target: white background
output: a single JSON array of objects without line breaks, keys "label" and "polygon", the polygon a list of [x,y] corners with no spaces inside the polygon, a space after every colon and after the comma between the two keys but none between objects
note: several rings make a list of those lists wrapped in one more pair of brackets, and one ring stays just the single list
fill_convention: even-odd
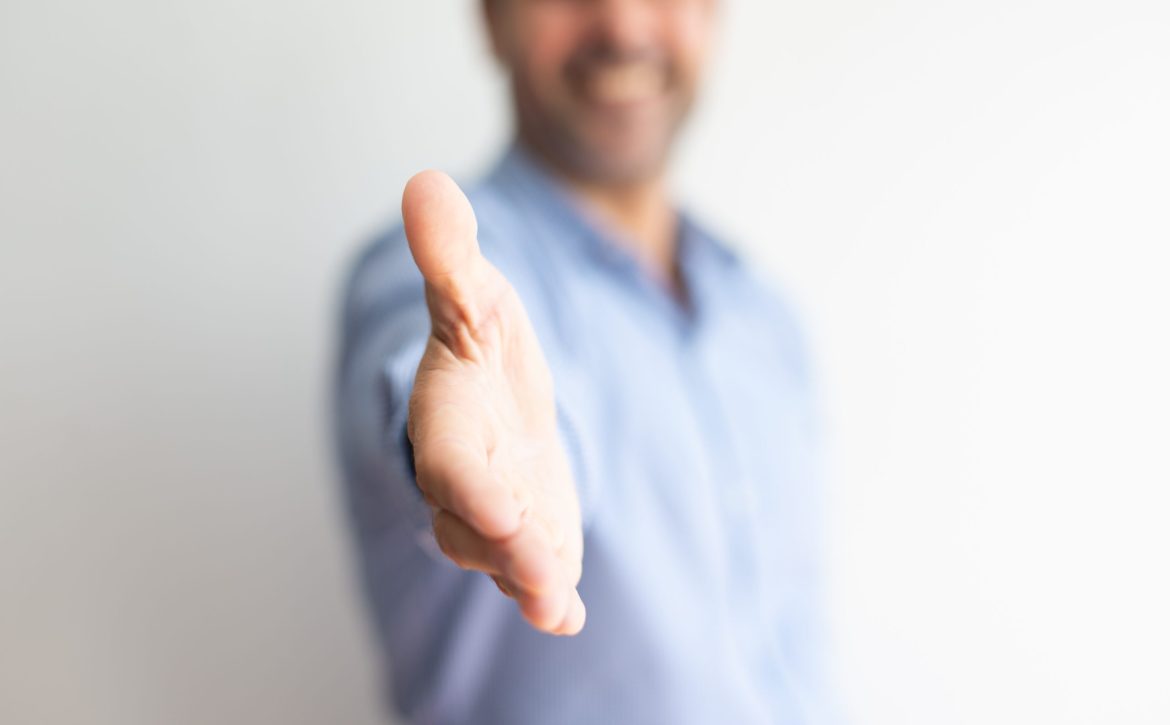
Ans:
[{"label": "white background", "polygon": [[[1170,297],[1166,248],[1170,238],[1170,10],[1164,0],[907,0],[902,2],[729,0],[724,11],[721,58],[677,164],[679,193],[777,278],[800,307],[816,342],[832,447],[831,570],[836,662],[850,709],[859,723],[1170,723],[1170,494]],[[501,79],[487,60],[472,1],[194,2],[1,0],[0,14],[0,722],[131,725],[378,723],[375,654],[358,597],[328,438],[327,394],[336,295],[343,262],[362,239],[394,220],[403,181],[428,165],[471,179],[493,159],[509,128]]]}]

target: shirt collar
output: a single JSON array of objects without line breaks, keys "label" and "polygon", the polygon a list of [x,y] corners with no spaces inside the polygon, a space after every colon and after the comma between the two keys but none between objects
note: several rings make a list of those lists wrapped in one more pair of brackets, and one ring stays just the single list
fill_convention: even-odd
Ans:
[{"label": "shirt collar", "polygon": [[[632,261],[631,244],[623,241],[623,233],[599,218],[581,202],[562,180],[555,176],[545,165],[517,141],[512,141],[490,176],[491,181],[517,191],[531,202],[535,212],[548,216],[552,222],[571,227],[578,237],[609,261]],[[718,240],[698,223],[685,210],[677,209],[679,228],[679,244],[678,253],[683,267],[701,266],[711,260],[725,267],[738,265],[740,260],[736,253]]]}]

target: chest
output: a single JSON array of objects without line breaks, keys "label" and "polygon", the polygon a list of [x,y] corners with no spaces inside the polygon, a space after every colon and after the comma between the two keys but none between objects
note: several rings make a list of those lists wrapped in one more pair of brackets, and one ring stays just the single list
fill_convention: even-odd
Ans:
[{"label": "chest", "polygon": [[691,532],[726,537],[726,528],[751,529],[766,548],[793,548],[805,534],[800,523],[811,516],[809,497],[815,485],[815,449],[811,395],[802,377],[801,351],[785,347],[784,336],[766,316],[751,308],[711,312],[692,329],[682,328],[655,310],[641,310],[620,300],[598,301],[597,306],[614,305],[610,310],[596,309],[595,324],[589,326],[591,389],[595,390],[590,423],[608,490],[606,498],[627,511],[659,510]]}]

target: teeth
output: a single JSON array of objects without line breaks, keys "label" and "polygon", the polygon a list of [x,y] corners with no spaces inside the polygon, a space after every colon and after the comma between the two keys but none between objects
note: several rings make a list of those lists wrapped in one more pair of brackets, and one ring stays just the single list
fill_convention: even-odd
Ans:
[{"label": "teeth", "polygon": [[617,104],[634,102],[656,94],[663,86],[662,73],[655,65],[647,63],[628,63],[623,65],[605,67],[594,71],[590,74],[588,82],[588,91],[595,100],[604,103]]}]

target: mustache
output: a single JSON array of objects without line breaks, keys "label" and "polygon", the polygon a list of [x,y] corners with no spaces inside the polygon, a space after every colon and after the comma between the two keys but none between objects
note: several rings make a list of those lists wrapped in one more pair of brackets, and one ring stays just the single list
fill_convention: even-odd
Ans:
[{"label": "mustache", "polygon": [[659,66],[669,77],[673,67],[667,55],[659,49],[646,45],[635,47],[623,46],[607,41],[587,43],[570,55],[565,65],[565,72],[571,78],[579,78],[596,69],[610,66],[643,63]]}]

